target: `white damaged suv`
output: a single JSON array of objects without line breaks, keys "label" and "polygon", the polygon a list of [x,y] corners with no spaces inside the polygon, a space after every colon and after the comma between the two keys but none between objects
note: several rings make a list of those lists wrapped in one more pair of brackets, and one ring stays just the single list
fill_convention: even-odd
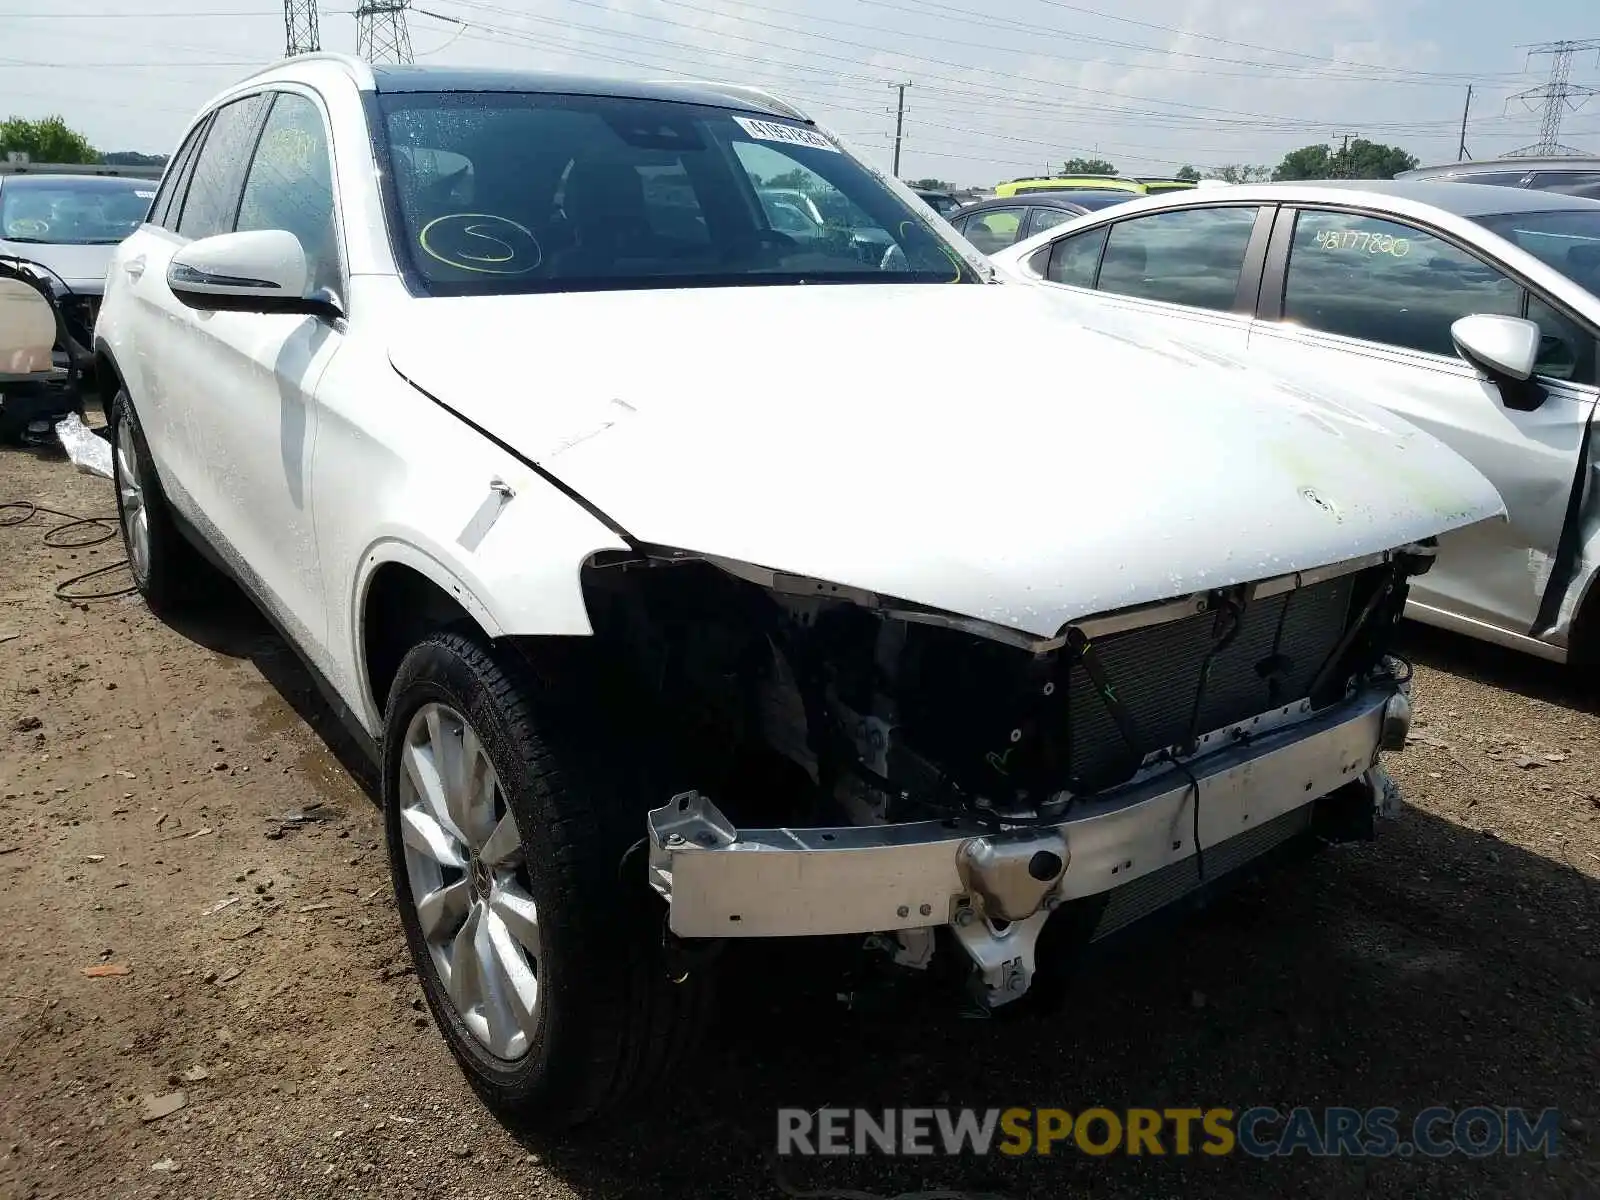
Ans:
[{"label": "white damaged suv", "polygon": [[[706,1011],[708,954],[722,939],[856,935],[902,970],[963,963],[973,997],[993,1009],[1030,991],[1047,920],[1087,944],[1297,838],[1370,835],[1379,749],[1402,745],[1410,707],[1387,641],[1438,534],[1501,514],[1500,497],[1465,461],[1395,417],[1297,392],[1141,332],[1065,319],[1035,290],[992,283],[989,266],[936,215],[785,103],[743,88],[399,68],[315,54],[255,74],[207,106],[174,155],[146,224],[117,250],[95,346],[111,404],[121,520],[136,584],[157,609],[182,604],[210,563],[238,581],[290,639],[380,767],[396,897],[421,984],[449,1045],[484,1093],[552,1125],[585,1120],[663,1075]],[[771,227],[760,190],[805,191],[828,219],[803,235]]]}]

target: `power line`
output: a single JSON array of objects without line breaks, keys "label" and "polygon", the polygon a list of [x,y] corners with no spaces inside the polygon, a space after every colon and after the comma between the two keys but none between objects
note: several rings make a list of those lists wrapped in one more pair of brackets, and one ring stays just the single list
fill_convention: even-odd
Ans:
[{"label": "power line", "polygon": [[[745,17],[740,13],[680,1],[674,7],[717,17],[733,17],[748,25],[899,57],[917,63],[998,77],[1006,95],[1042,102],[1058,111],[1075,107],[1061,98],[1061,92],[1085,93],[1093,99],[1076,105],[1092,116],[1159,116],[1209,124],[1229,123],[1260,130],[1267,121],[1295,131],[1335,131],[1349,122],[1277,116],[1180,101],[1144,97],[1129,93],[1107,93],[1104,89],[1068,84],[1057,80],[1021,75],[998,68],[974,67],[969,63],[940,59],[864,43],[858,38],[844,38]],[[712,52],[707,47],[580,24],[563,19],[541,16],[474,0],[454,0],[460,7],[510,16],[571,29],[653,43],[684,51],[699,57]],[[753,36],[718,29],[717,36],[756,46],[764,61],[770,64],[773,49],[843,63],[860,70],[872,66],[858,58],[771,41],[770,36]],[[1120,99],[1190,110],[1203,115],[1123,108],[1105,103],[1108,94]],[[684,22],[640,12],[635,18],[703,33],[705,24]],[[613,12],[603,0],[567,0],[569,4]],[[917,77],[937,81],[959,82],[918,67]],[[1049,94],[1020,90],[1016,84],[1033,84],[1050,89]],[[812,23],[833,23],[830,19],[806,17]],[[1453,126],[1453,120],[1432,123],[1443,128]],[[479,29],[497,28],[480,21]],[[1369,128],[1403,127],[1378,124]]]},{"label": "power line", "polygon": [[1560,143],[1561,122],[1567,112],[1577,110],[1600,89],[1570,82],[1572,57],[1577,53],[1600,49],[1600,39],[1555,41],[1529,47],[1529,56],[1549,54],[1553,57],[1548,81],[1542,88],[1530,89],[1512,96],[1510,100],[1519,100],[1532,109],[1534,100],[1543,102],[1540,136],[1537,142],[1512,152],[1511,156],[1547,156],[1565,153],[1581,153]]}]

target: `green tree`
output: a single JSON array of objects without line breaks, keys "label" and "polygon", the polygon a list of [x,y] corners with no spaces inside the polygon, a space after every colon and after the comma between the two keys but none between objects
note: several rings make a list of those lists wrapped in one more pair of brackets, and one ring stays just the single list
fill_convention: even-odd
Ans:
[{"label": "green tree", "polygon": [[1176,179],[1188,181],[1198,181],[1201,177],[1200,172],[1192,165],[1185,164],[1179,168],[1175,175]]},{"label": "green tree", "polygon": [[1272,179],[1276,181],[1315,180],[1331,178],[1333,174],[1333,154],[1330,146],[1325,144],[1305,146],[1287,154],[1272,174]]},{"label": "green tree", "polygon": [[169,156],[165,154],[150,154],[134,151],[105,152],[99,160],[107,165],[155,167],[165,167]]},{"label": "green tree", "polygon": [[1420,160],[1397,147],[1375,143],[1362,139],[1356,139],[1334,156],[1336,163],[1336,177],[1362,179],[1389,179],[1402,172],[1415,168]]},{"label": "green tree", "polygon": [[942,191],[951,191],[955,189],[952,183],[934,178],[926,178],[909,181],[908,186],[925,190]]},{"label": "green tree", "polygon": [[1215,173],[1215,177],[1229,183],[1237,184],[1267,180],[1272,174],[1272,169],[1266,166],[1243,164],[1230,164],[1218,168]]},{"label": "green tree", "polygon": [[1096,158],[1075,158],[1065,161],[1062,170],[1063,175],[1115,176],[1118,169],[1110,162]]},{"label": "green tree", "polygon": [[773,189],[808,191],[812,187],[813,177],[809,172],[802,169],[796,169],[767,178],[764,186]]},{"label": "green tree", "polygon": [[1418,159],[1397,147],[1376,143],[1357,138],[1336,151],[1327,144],[1307,146],[1287,154],[1271,177],[1277,181],[1340,178],[1363,179],[1387,179],[1418,164]]},{"label": "green tree", "polygon": [[14,116],[0,122],[0,158],[10,152],[22,152],[28,155],[30,161],[40,163],[90,164],[99,162],[99,155],[84,136],[68,126],[60,116],[52,116],[35,121]]}]

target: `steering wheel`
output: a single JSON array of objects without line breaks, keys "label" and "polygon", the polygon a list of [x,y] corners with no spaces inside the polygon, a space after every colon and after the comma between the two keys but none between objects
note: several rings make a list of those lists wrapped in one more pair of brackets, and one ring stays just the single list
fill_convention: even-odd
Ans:
[{"label": "steering wheel", "polygon": [[47,234],[51,227],[50,223],[40,218],[26,217],[12,220],[7,226],[6,235],[10,236],[25,237],[41,236]]}]

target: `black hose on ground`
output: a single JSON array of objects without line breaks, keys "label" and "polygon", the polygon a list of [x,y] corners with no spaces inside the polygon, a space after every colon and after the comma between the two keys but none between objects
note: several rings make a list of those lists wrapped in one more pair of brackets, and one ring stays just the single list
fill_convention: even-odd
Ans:
[{"label": "black hose on ground", "polygon": [[[87,517],[27,501],[0,502],[0,527],[24,525],[40,515],[63,517],[65,521],[46,530],[41,540],[44,545],[60,549],[76,549],[99,545],[120,535],[120,523],[117,517]],[[70,592],[73,586],[128,567],[127,559],[117,561],[56,583],[52,593],[59,599],[76,602],[114,598],[135,593],[138,587],[131,584],[112,590],[85,592]],[[90,526],[99,527],[93,534],[64,541],[60,538],[72,530]]]}]

